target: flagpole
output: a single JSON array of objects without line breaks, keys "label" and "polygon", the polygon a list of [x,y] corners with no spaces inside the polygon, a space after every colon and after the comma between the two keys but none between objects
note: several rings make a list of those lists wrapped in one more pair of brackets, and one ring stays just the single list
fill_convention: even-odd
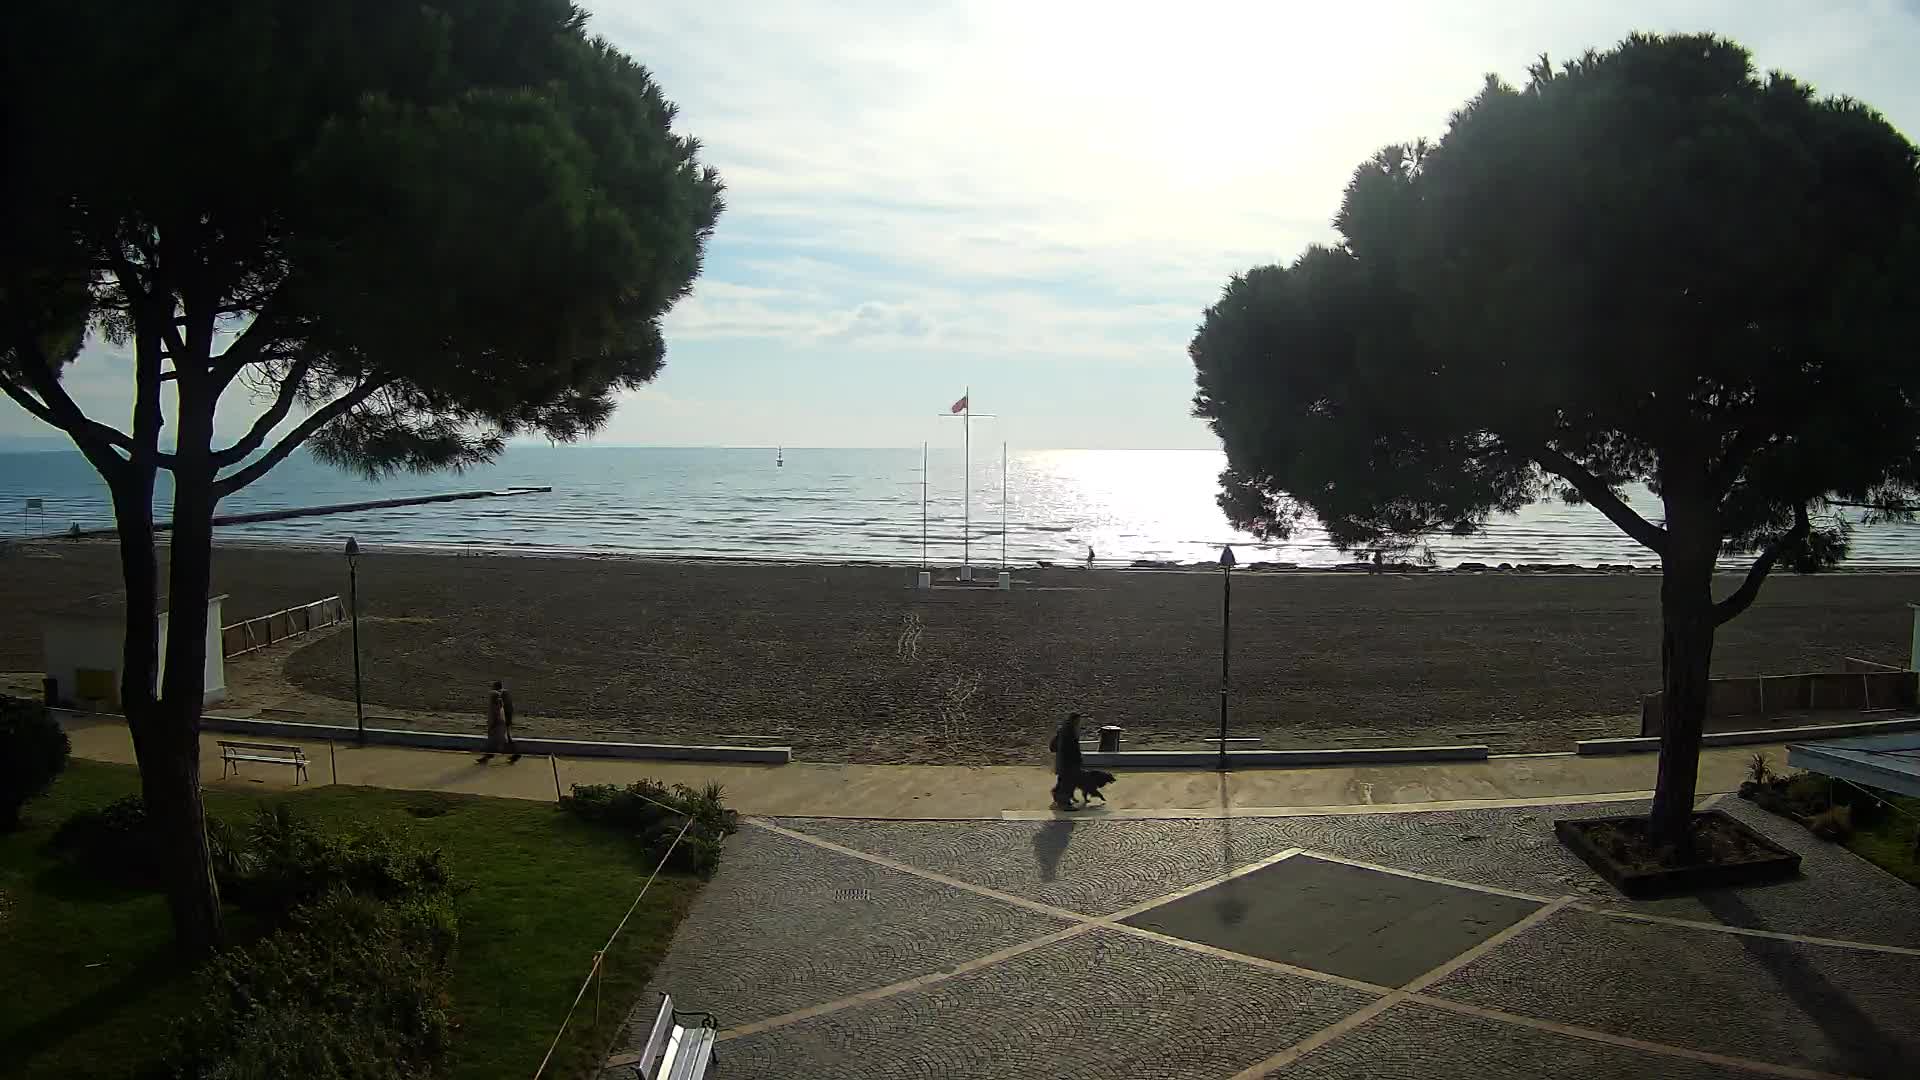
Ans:
[{"label": "flagpole", "polygon": [[1007,443],[1003,440],[1002,509],[1002,570],[1006,570],[1007,564]]},{"label": "flagpole", "polygon": [[[970,427],[973,414],[971,407],[971,390],[969,386],[963,398],[955,402],[948,412],[940,414],[945,419],[957,415],[963,418],[963,563],[960,573],[960,581],[972,581],[972,574],[970,545],[971,539],[970,515],[971,511],[971,442]],[[924,559],[925,531],[925,493],[923,489],[923,555]],[[925,449],[923,444],[923,478],[925,473]],[[984,417],[992,417],[996,414],[980,414]]]},{"label": "flagpole", "polygon": [[923,441],[922,483],[923,491],[923,517],[922,558],[923,570],[928,567],[928,443]]}]

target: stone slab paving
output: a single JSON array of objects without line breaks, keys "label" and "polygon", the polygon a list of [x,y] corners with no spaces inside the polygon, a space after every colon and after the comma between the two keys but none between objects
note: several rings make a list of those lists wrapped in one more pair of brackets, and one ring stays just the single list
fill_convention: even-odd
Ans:
[{"label": "stone slab paving", "polygon": [[1365,993],[1276,973],[1107,930],[1095,930],[909,994],[722,1043],[716,1065],[726,1080],[847,1080],[937,1077],[947,1080],[1008,1080],[1014,1078],[1077,1080],[1215,1080],[1232,1075],[1373,1000]]},{"label": "stone slab paving", "polygon": [[1213,878],[1292,846],[1275,820],[1186,821],[1064,820],[1037,822],[918,822],[788,818],[779,824],[805,833],[1004,892],[1086,914],[1101,915]]},{"label": "stone slab paving", "polygon": [[[1072,924],[748,826],[729,840],[720,870],[700,894],[653,979],[674,997],[677,1008],[712,1012],[723,1027],[733,1027],[902,980],[952,968],[962,962]],[[649,995],[639,1011],[650,1026],[657,998]]]},{"label": "stone slab paving", "polygon": [[1833,1072],[1907,1080],[1920,1074],[1920,957],[1875,952],[1616,919],[1577,910],[1562,910],[1427,989],[1434,996],[1648,1040],[1751,1059],[1798,1064]]},{"label": "stone slab paving", "polygon": [[1920,948],[1920,890],[1841,848],[1813,837],[1805,828],[1735,797],[1722,798],[1716,807],[1802,855],[1802,877],[1764,887],[1714,891],[1629,905],[1633,910],[1796,934]]},{"label": "stone slab paving", "polygon": [[[1725,933],[1711,923],[1920,948],[1920,893],[1789,823],[1728,799],[1721,806],[1804,854],[1807,880],[1648,903],[1624,901],[1551,837],[1554,818],[1640,810],[1627,803],[1276,819],[905,822],[786,818],[794,837],[749,824],[730,843],[722,868],[683,925],[618,1050],[642,1043],[661,988],[685,1008],[714,1011],[725,1029],[720,1056],[726,1077],[1234,1077],[1317,1032],[1313,1046],[1284,1075],[1449,1078],[1580,1076],[1734,1077],[1751,1061],[1907,1080],[1920,1074],[1920,956]],[[1263,965],[1275,962],[1390,987],[1456,962],[1425,994],[1513,1016],[1463,1015],[1405,999],[1371,1019],[1349,1020],[1377,998]],[[1520,1017],[1738,1059],[1714,1064],[1526,1025]],[[1539,921],[1524,921],[1537,902],[1463,888],[1469,885],[1579,901]],[[1143,938],[1098,919],[1155,900],[1125,924],[1193,944]],[[1309,850],[1220,884],[1206,883],[1292,848]],[[1708,926],[1679,926],[1611,917],[1604,911],[1696,919]],[[1349,858],[1455,882],[1419,880],[1337,862]],[[1467,951],[1519,921],[1514,933],[1467,959]],[[1030,909],[1026,901],[1064,909],[1060,917]],[[1007,895],[983,895],[925,873]]]},{"label": "stone slab paving", "polygon": [[1544,1076],[1582,1080],[1758,1080],[1763,1074],[1716,1064],[1704,1063],[1522,1027],[1409,1002],[1399,1004],[1333,1041],[1310,1052],[1288,1066],[1267,1074],[1271,1080],[1414,1080],[1538,1080]]},{"label": "stone slab paving", "polygon": [[1436,968],[1539,909],[1535,903],[1298,855],[1127,919],[1125,923],[1241,953],[1389,987],[1399,987]]}]

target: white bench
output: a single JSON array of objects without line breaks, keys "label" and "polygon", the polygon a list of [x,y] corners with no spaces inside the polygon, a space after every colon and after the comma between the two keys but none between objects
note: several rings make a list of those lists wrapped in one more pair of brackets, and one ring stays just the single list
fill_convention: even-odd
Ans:
[{"label": "white bench", "polygon": [[660,1008],[645,1047],[637,1054],[625,1054],[608,1061],[608,1067],[631,1067],[639,1080],[703,1080],[712,1061],[718,1032],[710,1015],[703,1016],[704,1022],[695,1026],[681,1025],[674,1010],[671,997],[663,994]]},{"label": "white bench", "polygon": [[291,745],[219,740],[223,769],[223,778],[230,774],[238,774],[241,762],[251,762],[293,766],[296,774],[296,784],[307,778],[308,760],[302,747]]}]

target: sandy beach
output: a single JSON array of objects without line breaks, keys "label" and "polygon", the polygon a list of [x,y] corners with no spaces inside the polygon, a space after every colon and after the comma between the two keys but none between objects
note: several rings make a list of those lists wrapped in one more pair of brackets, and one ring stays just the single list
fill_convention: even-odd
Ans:
[{"label": "sandy beach", "polygon": [[[1126,728],[1130,744],[1192,744],[1217,729],[1220,668],[1220,584],[1217,574],[1021,569],[1012,593],[952,588],[916,593],[906,567],[722,565],[654,560],[373,552],[360,559],[363,660],[369,709],[477,714],[488,680],[502,678],[515,690],[524,731],[585,737],[689,742],[751,735],[791,744],[800,760],[1000,764],[1036,760],[1052,726],[1069,708]],[[1566,750],[1576,738],[1637,733],[1637,696],[1658,684],[1657,577],[1650,575],[1241,573],[1233,581],[1232,732],[1279,746],[1487,742],[1498,752]],[[1776,576],[1752,610],[1721,631],[1714,659],[1717,674],[1779,673],[1837,666],[1843,655],[1904,663],[1919,575]],[[0,671],[31,672],[41,665],[36,611],[117,586],[117,559],[110,543],[62,542],[17,548],[0,567]],[[214,568],[229,622],[346,591],[346,563],[335,552],[287,547],[222,547]],[[283,684],[334,716],[352,716],[350,640],[344,632],[288,643],[234,666],[237,692],[251,681]]]}]

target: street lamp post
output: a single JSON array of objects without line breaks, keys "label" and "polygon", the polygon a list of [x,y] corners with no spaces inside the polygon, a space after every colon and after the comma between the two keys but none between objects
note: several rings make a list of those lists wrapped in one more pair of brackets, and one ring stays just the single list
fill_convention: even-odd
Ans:
[{"label": "street lamp post", "polygon": [[359,548],[355,539],[350,537],[346,540],[345,553],[349,566],[350,582],[350,610],[351,614],[357,737],[356,741],[362,745],[365,741],[365,732],[360,648],[358,629],[357,585],[357,560]]},{"label": "street lamp post", "polygon": [[1236,558],[1230,546],[1223,546],[1219,561],[1223,574],[1223,600],[1220,697],[1219,756],[1219,770],[1224,773],[1228,768],[1228,744],[1227,740],[1230,674],[1230,626],[1231,572],[1236,563]]}]

